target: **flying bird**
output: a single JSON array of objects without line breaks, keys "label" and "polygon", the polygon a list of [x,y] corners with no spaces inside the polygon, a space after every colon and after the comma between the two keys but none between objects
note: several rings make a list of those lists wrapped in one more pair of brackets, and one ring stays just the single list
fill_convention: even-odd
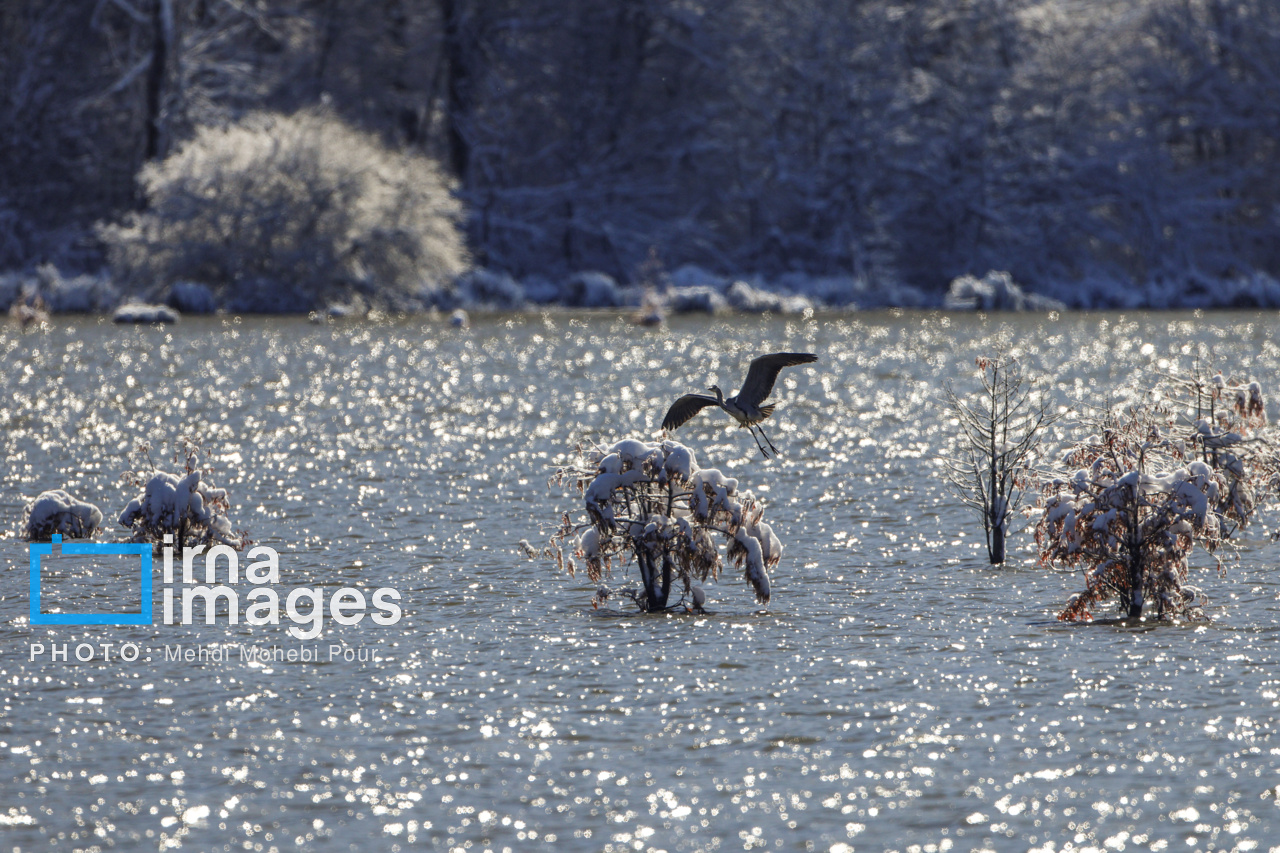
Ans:
[{"label": "flying bird", "polygon": [[745,381],[737,394],[726,399],[718,386],[712,385],[709,389],[715,396],[703,394],[687,394],[679,398],[669,409],[662,424],[662,429],[674,431],[707,407],[716,406],[722,409],[742,427],[748,428],[765,458],[769,458],[769,454],[754,433],[758,431],[774,455],[778,452],[760,426],[761,422],[770,417],[774,411],[775,405],[760,405],[769,395],[782,368],[816,362],[819,357],[808,353],[772,353],[755,358],[750,364]]}]

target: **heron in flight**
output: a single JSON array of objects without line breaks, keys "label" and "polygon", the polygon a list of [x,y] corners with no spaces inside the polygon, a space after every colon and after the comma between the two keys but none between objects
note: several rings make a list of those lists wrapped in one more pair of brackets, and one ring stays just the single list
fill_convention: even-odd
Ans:
[{"label": "heron in flight", "polygon": [[778,452],[759,424],[772,415],[775,405],[760,405],[769,395],[782,368],[816,362],[819,357],[808,353],[772,353],[755,358],[750,364],[745,381],[737,394],[726,399],[718,386],[712,385],[709,389],[715,396],[703,394],[687,394],[679,398],[669,409],[662,424],[663,429],[673,431],[691,419],[706,407],[715,406],[721,408],[742,427],[748,428],[765,458],[769,458],[769,453],[755,435],[757,429],[774,455]]}]

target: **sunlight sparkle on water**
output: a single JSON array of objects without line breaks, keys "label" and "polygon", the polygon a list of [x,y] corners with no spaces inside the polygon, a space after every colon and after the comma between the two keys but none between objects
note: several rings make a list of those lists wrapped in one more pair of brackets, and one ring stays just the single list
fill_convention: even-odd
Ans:
[{"label": "sunlight sparkle on water", "polygon": [[[1278,728],[1276,545],[1259,529],[1222,579],[1204,561],[1201,582],[1219,606],[1199,629],[1068,628],[1051,619],[1079,579],[1035,567],[1027,535],[1015,537],[1009,565],[986,567],[979,532],[940,480],[937,460],[957,447],[939,392],[948,378],[962,391],[975,387],[974,359],[1006,339],[1057,404],[1137,398],[1155,371],[1186,367],[1204,343],[1239,375],[1280,376],[1271,321],[1257,315],[1009,317],[866,314],[808,318],[675,319],[666,330],[639,332],[619,318],[554,314],[476,321],[469,333],[417,318],[383,324],[195,319],[171,330],[125,329],[78,318],[38,335],[0,328],[7,368],[0,405],[1,500],[12,518],[36,491],[62,486],[118,515],[119,477],[137,443],[200,434],[233,497],[232,518],[283,554],[286,585],[394,585],[406,593],[406,618],[393,633],[330,624],[323,641],[375,647],[379,661],[339,665],[143,662],[50,667],[11,653],[0,667],[7,690],[0,733],[7,777],[0,812],[7,846],[211,847],[342,848],[517,850],[548,840],[565,850],[722,849],[1011,849],[1187,850],[1212,837],[1220,849],[1250,849],[1277,836]],[[592,588],[520,553],[519,539],[537,543],[576,498],[547,487],[547,476],[576,444],[652,435],[673,396],[738,378],[761,341],[822,357],[778,382],[777,460],[763,462],[746,434],[706,416],[679,431],[700,457],[758,492],[786,549],[768,610],[757,609],[732,571],[708,588],[708,616],[605,618],[591,612]],[[267,628],[222,624],[128,630],[141,643],[273,643]],[[23,621],[23,597],[0,600],[13,645],[41,635]],[[103,596],[101,579],[83,578],[73,594]],[[60,643],[97,639],[88,628],[58,632]],[[27,571],[10,534],[8,572]]]}]

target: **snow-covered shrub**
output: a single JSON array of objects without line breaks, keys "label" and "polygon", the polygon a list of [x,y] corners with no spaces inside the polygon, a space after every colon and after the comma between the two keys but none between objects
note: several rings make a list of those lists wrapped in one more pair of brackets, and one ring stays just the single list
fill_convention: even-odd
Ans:
[{"label": "snow-covered shrub", "polygon": [[725,557],[735,562],[753,588],[758,603],[767,604],[771,595],[768,569],[777,565],[783,551],[780,541],[763,518],[763,505],[733,479],[712,468],[698,468],[693,450],[670,439],[655,444],[627,438],[607,448],[582,451],[577,464],[560,469],[555,480],[577,489],[583,497],[586,520],[577,524],[566,514],[546,553],[572,575],[579,559],[584,562],[589,579],[600,586],[593,604],[597,605],[617,594],[603,584],[611,578],[615,558],[620,565],[635,559],[642,587],[619,592],[645,611],[667,610],[674,586],[683,588],[679,604],[691,602],[701,607],[701,591],[694,582],[718,577],[723,561],[715,535],[727,538]]},{"label": "snow-covered shrub", "polygon": [[960,276],[952,281],[944,300],[944,307],[948,310],[1009,311],[1043,311],[1062,310],[1066,307],[1062,302],[1039,294],[1024,292],[1013,280],[1009,272],[989,271],[981,280],[971,275]]},{"label": "snow-covered shrub", "polygon": [[674,287],[681,289],[698,288],[706,288],[723,293],[732,281],[723,276],[712,273],[694,264],[685,264],[680,266],[670,274],[670,284]]},{"label": "snow-covered shrub", "polygon": [[1156,277],[1136,287],[1124,286],[1112,288],[1123,293],[1132,291],[1132,295],[1118,297],[1114,301],[1155,309],[1226,308],[1280,308],[1280,282],[1263,272],[1253,271],[1242,273],[1230,278],[1205,273],[1194,268]]},{"label": "snow-covered shrub", "polygon": [[[1130,617],[1141,616],[1148,601],[1154,603],[1159,617],[1200,616],[1201,592],[1188,584],[1189,559],[1196,543],[1214,555],[1252,515],[1263,492],[1274,491],[1278,473],[1276,455],[1261,434],[1252,433],[1247,421],[1224,408],[1214,421],[1200,416],[1188,427],[1186,415],[1195,415],[1179,404],[1145,405],[1105,416],[1092,436],[1070,449],[1062,460],[1072,472],[1049,481],[1042,495],[1043,511],[1035,532],[1043,563],[1081,567],[1087,589],[1073,598],[1058,618],[1070,621],[1091,619],[1098,608],[1110,606]],[[1247,414],[1254,389],[1244,385]]]},{"label": "snow-covered shrub", "polygon": [[450,281],[466,269],[468,261],[459,222],[461,210],[448,179],[434,161],[414,152],[390,150],[375,136],[352,127],[325,109],[308,109],[289,115],[256,111],[230,127],[204,127],[164,161],[144,166],[139,177],[148,201],[147,211],[99,229],[114,268],[133,289],[146,292],[179,281],[201,282],[213,289],[221,303],[241,308],[304,312],[356,292],[393,303],[429,283]]},{"label": "snow-covered shrub", "polygon": [[458,278],[455,290],[456,297],[464,306],[480,306],[500,310],[513,310],[521,308],[525,303],[525,291],[521,284],[508,274],[479,268],[475,268]]},{"label": "snow-covered shrub", "polygon": [[698,313],[717,314],[729,310],[729,305],[723,294],[715,288],[704,286],[690,286],[688,287],[675,287],[669,293],[667,299],[667,308],[674,313]]},{"label": "snow-covered shrub", "polygon": [[[227,515],[230,506],[226,490],[215,487],[201,467],[199,446],[182,441],[178,456],[185,455],[185,472],[180,475],[158,470],[130,472],[125,475],[126,482],[143,491],[131,501],[118,519],[120,525],[132,531],[134,541],[163,544],[167,534],[180,554],[182,548],[212,544],[225,544],[240,550],[249,543],[244,532],[234,533]],[[145,447],[139,449],[145,453],[149,449]]]},{"label": "snow-covered shrub", "polygon": [[69,538],[89,538],[102,526],[103,514],[95,505],[77,499],[64,490],[57,489],[43,492],[26,508],[27,519],[24,531],[25,538],[32,541],[48,541],[54,533]]},{"label": "snow-covered shrub", "polygon": [[792,294],[781,294],[752,286],[744,281],[735,281],[726,292],[725,297],[729,305],[739,311],[747,313],[802,313],[813,308],[812,301],[805,297]]},{"label": "snow-covered shrub", "polygon": [[36,293],[50,312],[57,313],[101,313],[112,310],[121,300],[119,289],[106,275],[83,275],[66,278],[54,264],[46,263],[36,269]]}]

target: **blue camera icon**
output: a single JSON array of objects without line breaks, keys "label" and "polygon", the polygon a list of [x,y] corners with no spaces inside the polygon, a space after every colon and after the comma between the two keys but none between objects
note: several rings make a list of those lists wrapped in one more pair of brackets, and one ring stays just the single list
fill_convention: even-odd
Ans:
[{"label": "blue camera icon", "polygon": [[[62,544],[62,535],[54,534],[50,544],[30,543],[30,623],[35,625],[152,625],[152,547],[148,544],[116,544],[110,543]],[[41,608],[41,557],[54,555],[54,545],[61,545],[61,554],[74,556],[91,555],[138,555],[140,578],[140,613],[42,613]]]}]

